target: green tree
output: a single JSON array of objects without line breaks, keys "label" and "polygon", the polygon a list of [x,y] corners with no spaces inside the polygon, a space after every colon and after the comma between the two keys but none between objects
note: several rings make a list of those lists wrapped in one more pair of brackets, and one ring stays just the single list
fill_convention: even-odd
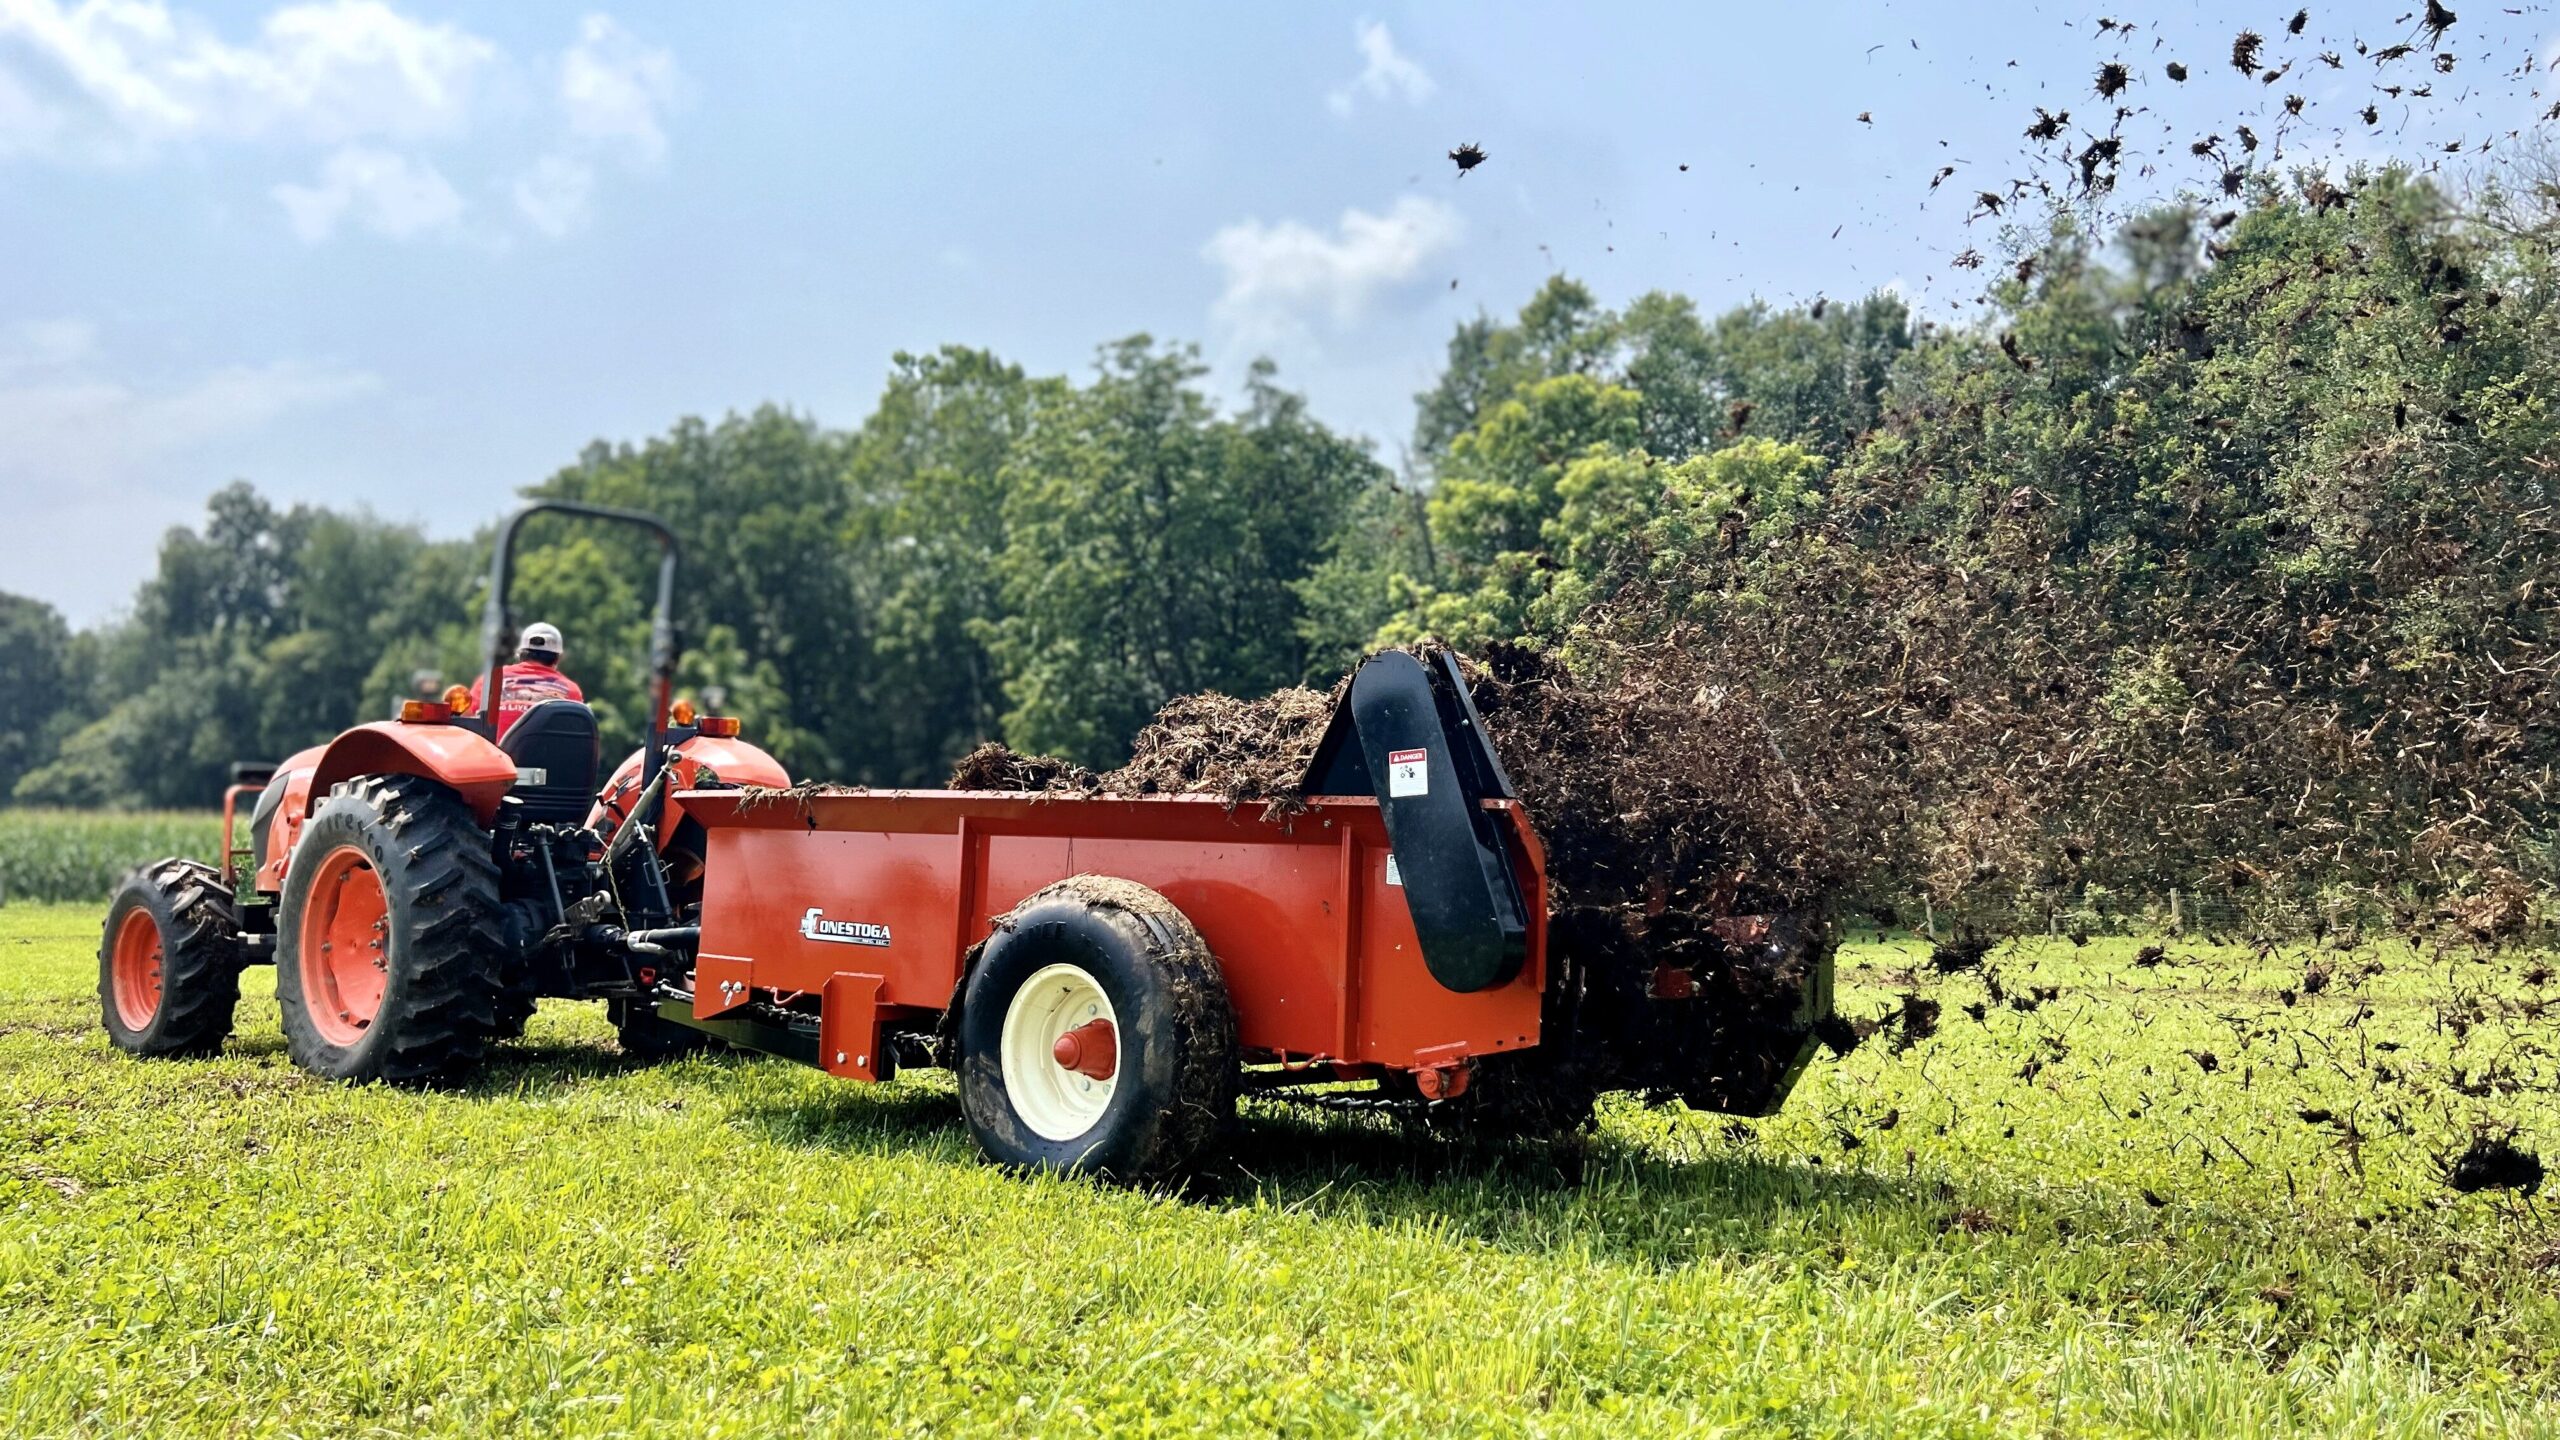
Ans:
[{"label": "green tree", "polygon": [[1505,553],[1534,550],[1558,506],[1557,486],[1569,464],[1594,454],[1614,453],[1632,447],[1640,432],[1641,398],[1632,391],[1576,374],[1538,381],[1488,411],[1478,424],[1454,440],[1428,508],[1435,544],[1459,577]]},{"label": "green tree", "polygon": [[69,660],[72,633],[54,607],[31,598],[0,592],[0,696],[8,697],[5,715],[0,715],[0,798],[25,774],[49,762],[62,741],[56,719],[73,713],[80,697],[71,692]]},{"label": "green tree", "polygon": [[1912,347],[1908,308],[1895,296],[1879,293],[1860,301],[1796,307],[1774,312],[1758,302],[1726,313],[1714,323],[1697,367],[1723,412],[1714,436],[1753,435],[1799,443],[1836,458],[1879,423],[1896,364]]},{"label": "green tree", "polygon": [[1510,324],[1479,317],[1457,327],[1439,381],[1417,397],[1416,451],[1427,473],[1437,474],[1461,436],[1480,428],[1500,405],[1543,381],[1576,375],[1630,391],[1637,397],[1637,442],[1658,459],[1679,460],[1745,434],[1798,442],[1835,459],[1879,421],[1895,366],[1914,344],[1906,305],[1887,293],[1844,304],[1824,301],[1777,311],[1755,301],[1703,324],[1689,298],[1657,291],[1638,296],[1623,312],[1609,312],[1581,284],[1560,275],[1549,280]]},{"label": "green tree", "polygon": [[1458,437],[1476,427],[1488,411],[1532,383],[1565,375],[1601,375],[1615,345],[1615,321],[1584,285],[1560,275],[1551,277],[1527,303],[1514,323],[1504,324],[1482,317],[1461,324],[1451,339],[1441,379],[1417,397],[1416,453],[1426,468],[1434,467]]},{"label": "green tree", "polygon": [[1208,689],[1255,695],[1294,681],[1308,669],[1298,588],[1326,557],[1335,532],[1363,492],[1382,482],[1383,472],[1362,448],[1312,421],[1301,399],[1278,388],[1267,365],[1254,368],[1243,412],[1222,418],[1197,385],[1204,372],[1191,349],[1158,346],[1142,335],[1105,348],[1092,383],[1047,394],[1029,436],[1008,465],[1004,513],[1008,544],[999,562],[1004,613],[978,627],[1005,674],[1007,740],[1094,763],[1112,760],[1155,709],[1176,695]]},{"label": "green tree", "polygon": [[1475,426],[1453,439],[1426,507],[1431,552],[1439,564],[1433,580],[1406,575],[1393,582],[1395,610],[1377,638],[1394,643],[1434,637],[1465,646],[1526,633],[1556,574],[1546,532],[1563,504],[1559,486],[1576,465],[1622,461],[1643,468],[1652,461],[1633,445],[1641,430],[1642,400],[1634,391],[1577,373],[1536,380],[1485,412]]},{"label": "green tree", "polygon": [[1301,611],[1297,626],[1306,656],[1302,681],[1323,687],[1351,669],[1373,648],[1377,636],[1416,591],[1435,583],[1439,571],[1432,548],[1424,493],[1382,476],[1357,496],[1342,524],[1334,531],[1323,559],[1294,588]]},{"label": "green tree", "polygon": [[305,516],[277,511],[245,481],[235,481],[215,493],[208,502],[208,520],[202,532],[175,526],[164,539],[155,575],[144,584],[136,610],[142,628],[158,639],[203,638],[265,640],[286,627],[289,584],[307,520]]},{"label": "green tree", "polygon": [[948,347],[929,356],[897,355],[887,387],[850,445],[846,472],[855,498],[843,539],[873,634],[868,670],[871,739],[856,773],[877,781],[911,785],[936,783],[968,748],[999,733],[1006,704],[1001,666],[988,647],[985,626],[1001,615],[1008,464],[1046,405],[1065,389],[1064,381],[1031,379],[985,351]]},{"label": "green tree", "polygon": [[[791,701],[791,714],[775,717],[796,739],[776,756],[797,772],[828,773],[865,755],[870,698],[863,685],[870,646],[868,618],[857,601],[855,578],[841,545],[855,503],[844,477],[846,439],[803,417],[770,406],[711,425],[692,418],[640,446],[593,444],[579,460],[529,492],[539,498],[575,499],[649,511],[665,517],[683,541],[677,614],[686,635],[725,624],[753,656],[774,666]],[[572,662],[628,664],[646,648],[627,640],[654,602],[655,548],[642,538],[572,521],[546,522],[536,538],[546,547],[575,532],[610,559],[599,566],[581,562],[582,589],[551,603],[586,606],[580,622],[593,633],[569,633]],[[627,673],[599,677],[620,727],[636,727],[641,719]],[[522,619],[538,618],[529,597],[516,606]],[[622,580],[621,588],[604,584],[606,570]]]}]

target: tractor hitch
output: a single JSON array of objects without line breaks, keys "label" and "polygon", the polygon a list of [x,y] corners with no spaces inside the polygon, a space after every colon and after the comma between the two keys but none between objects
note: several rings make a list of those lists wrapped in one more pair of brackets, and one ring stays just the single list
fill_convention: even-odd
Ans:
[{"label": "tractor hitch", "polygon": [[701,933],[699,925],[623,931],[610,926],[599,927],[598,940],[630,952],[668,960],[689,961],[699,946]]}]

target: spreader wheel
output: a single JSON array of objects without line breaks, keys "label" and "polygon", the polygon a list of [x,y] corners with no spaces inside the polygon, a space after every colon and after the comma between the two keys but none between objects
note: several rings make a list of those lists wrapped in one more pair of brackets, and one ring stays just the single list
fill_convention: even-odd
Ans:
[{"label": "spreader wheel", "polygon": [[419,1084],[455,1079],[482,1057],[494,1033],[506,941],[490,839],[458,795],[421,776],[375,776],[342,783],[304,828],[281,894],[276,992],[289,1054],[301,1067],[331,1079]]},{"label": "spreader wheel", "polygon": [[1233,1117],[1238,1066],[1235,1020],[1223,977],[1194,926],[1161,894],[1126,880],[1086,875],[1060,882],[1028,898],[1000,923],[966,982],[958,1024],[961,1099],[967,1122],[984,1151],[1003,1164],[1139,1180],[1169,1177],[1186,1170]]},{"label": "spreader wheel", "polygon": [[104,923],[99,959],[102,1018],[111,1042],[130,1055],[154,1057],[206,1055],[217,1051],[232,1029],[242,960],[236,911],[218,870],[196,861],[169,858],[133,871],[119,886]]}]

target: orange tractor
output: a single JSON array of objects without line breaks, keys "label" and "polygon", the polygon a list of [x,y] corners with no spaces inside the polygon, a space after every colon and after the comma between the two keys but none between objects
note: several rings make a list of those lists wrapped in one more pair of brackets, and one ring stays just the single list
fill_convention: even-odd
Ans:
[{"label": "orange tractor", "polygon": [[[627,1050],[655,1058],[713,1042],[800,1060],[838,1076],[885,1081],[904,1065],[954,1069],[966,1123],[989,1157],[1014,1165],[1145,1179],[1187,1170],[1232,1120],[1240,1092],[1328,1104],[1570,1124],[1606,1089],[1754,1115],[1777,1107],[1807,1062],[1830,1004],[1831,944],[1821,924],[1785,916],[1731,917],[1630,964],[1603,938],[1552,947],[1544,852],[1453,662],[1386,652],[1361,666],[1316,752],[1298,813],[1266,814],[1211,797],[798,789],[729,722],[669,716],[674,537],[645,515],[538,505],[650,527],[664,551],[652,648],[658,707],[646,743],[598,792],[594,717],[574,701],[539,704],[493,745],[477,718],[426,704],[291,758],[257,794],[250,850],[229,870],[166,860],[130,878],[108,915],[100,960],[105,1022],[117,1045],[136,1054],[204,1053],[228,1035],[242,965],[273,960],[288,1049],[299,1065],[335,1078],[421,1082],[458,1077],[544,996],[605,999]],[[507,640],[506,581],[519,514],[500,533],[486,628],[493,673]]]},{"label": "orange tractor", "polygon": [[[457,686],[440,702],[406,701],[399,719],[360,725],[290,758],[224,798],[225,864],[165,859],[129,875],[110,905],[101,950],[102,1012],[112,1042],[133,1055],[208,1054],[231,1032],[241,969],[272,961],[287,1047],[296,1064],[331,1078],[418,1083],[459,1078],[495,1040],[519,1033],[539,997],[606,999],[635,1051],[681,1047],[647,1004],[662,976],[688,966],[686,913],[698,900],[704,837],[670,789],[701,784],[787,785],[782,766],[739,736],[737,722],[673,708],[675,537],[656,517],[601,507],[549,501],[519,510],[499,531],[485,616],[486,694],[495,695],[513,634],[506,603],[518,536],[526,518],[548,512],[639,527],[658,540],[660,563],[650,646],[652,716],[640,748],[605,780],[596,714],[579,701],[548,700],[530,707],[499,739]],[[235,843],[239,802],[251,798],[245,843]]]}]

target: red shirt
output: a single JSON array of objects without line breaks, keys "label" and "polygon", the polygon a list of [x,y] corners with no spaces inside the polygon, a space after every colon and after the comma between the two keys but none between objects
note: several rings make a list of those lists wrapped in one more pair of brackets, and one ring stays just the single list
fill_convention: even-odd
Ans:
[{"label": "red shirt", "polygon": [[[505,666],[501,674],[499,703],[494,716],[494,739],[503,737],[509,727],[527,710],[537,703],[551,699],[583,700],[582,692],[576,683],[553,666],[538,661],[520,660]],[[484,678],[474,682],[471,691],[471,701],[475,714],[483,709]]]}]

